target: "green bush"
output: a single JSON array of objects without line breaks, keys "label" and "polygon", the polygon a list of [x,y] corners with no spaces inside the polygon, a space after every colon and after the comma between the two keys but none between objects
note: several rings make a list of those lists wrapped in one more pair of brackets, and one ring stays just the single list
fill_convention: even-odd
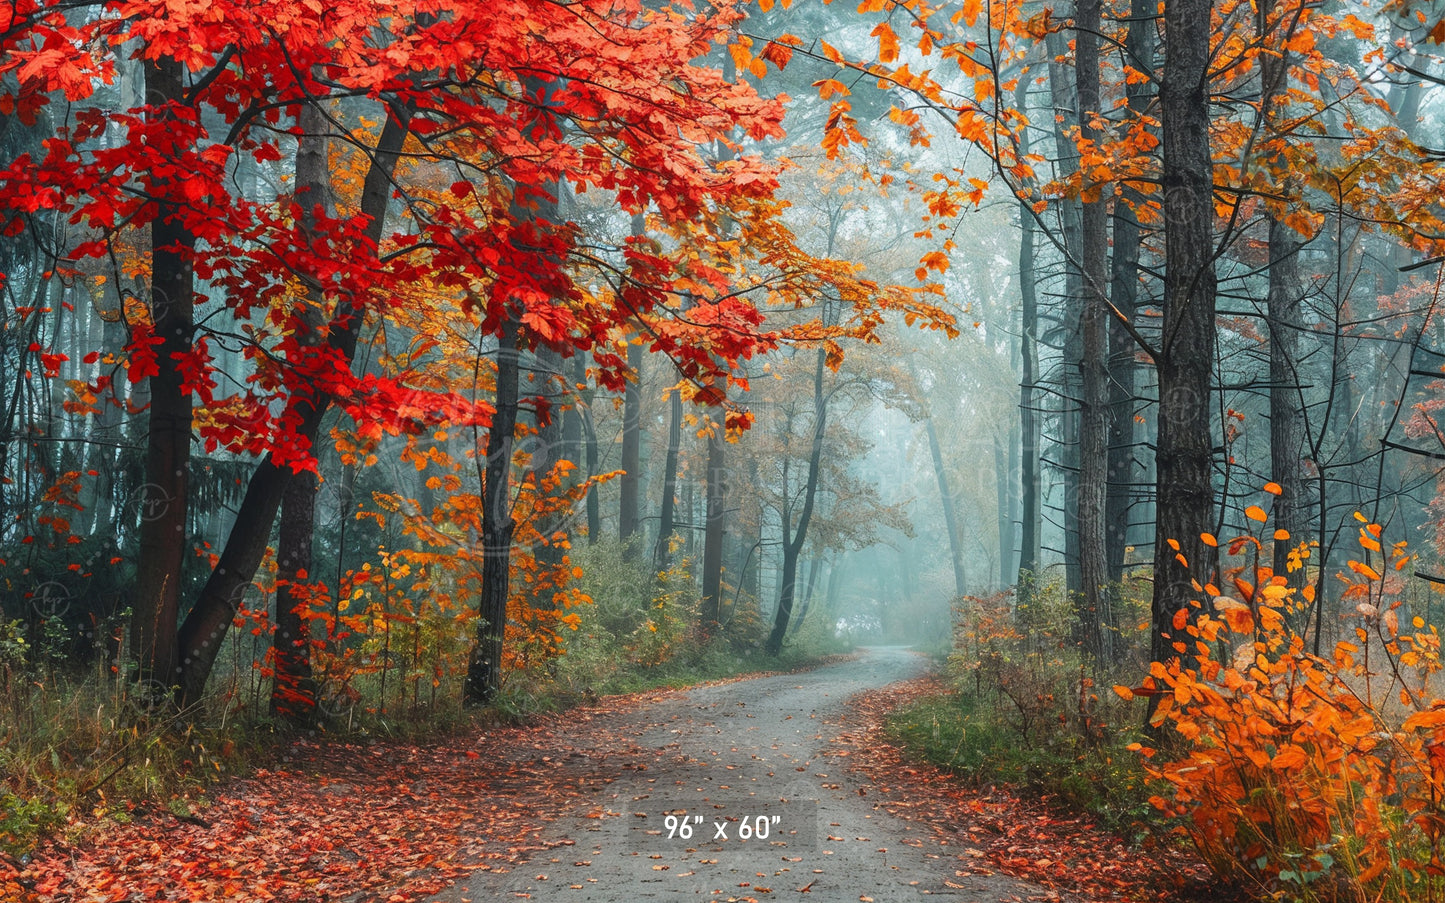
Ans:
[{"label": "green bush", "polygon": [[[1072,608],[1059,585],[1035,584],[1028,588],[1026,604],[1017,604],[1011,595],[964,599],[955,619],[954,647],[946,670],[952,692],[923,699],[892,716],[887,727],[894,738],[921,757],[980,785],[1007,785],[1048,795],[1069,808],[1094,815],[1109,826],[1128,831],[1140,830],[1150,813],[1148,780],[1128,744],[1138,739],[1126,706],[1111,692],[1100,692],[1110,670],[1087,662],[1069,640]],[[1135,646],[1147,640],[1138,629],[1120,633],[1121,658],[1132,660]],[[1123,621],[1133,617],[1127,601]]]},{"label": "green bush", "polygon": [[0,793],[0,850],[13,856],[22,856],[32,848],[37,839],[57,829],[64,823],[65,811],[61,804],[34,799],[26,799],[9,792]]},{"label": "green bush", "polygon": [[710,635],[703,632],[700,615],[700,595],[686,558],[661,574],[653,572],[635,548],[612,539],[572,549],[571,560],[583,572],[576,585],[594,601],[578,610],[578,628],[564,636],[565,651],[551,673],[555,691],[568,698],[587,698],[663,686],[682,686],[759,670],[788,669],[815,657],[846,648],[830,632],[821,617],[809,619],[776,659],[764,656],[759,651],[770,627],[752,596],[725,587],[719,626]]}]

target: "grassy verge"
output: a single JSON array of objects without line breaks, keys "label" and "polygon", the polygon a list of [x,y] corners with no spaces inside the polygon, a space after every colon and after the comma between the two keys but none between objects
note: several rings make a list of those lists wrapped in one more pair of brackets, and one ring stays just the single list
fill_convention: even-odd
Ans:
[{"label": "grassy verge", "polygon": [[[308,732],[354,739],[444,743],[447,737],[596,701],[605,696],[733,678],[747,673],[795,669],[844,649],[821,614],[809,619],[776,659],[758,652],[768,628],[755,601],[740,591],[729,592],[716,626],[703,634],[697,585],[683,561],[661,574],[652,571],[636,547],[603,541],[575,551],[579,590],[590,601],[569,610],[563,628],[528,647],[525,635],[509,646],[505,684],[487,709],[465,709],[461,703],[462,681],[475,628],[471,619],[428,615],[426,600],[402,600],[405,616],[386,621],[384,608],[367,609],[385,629],[316,648],[312,660],[318,695],[318,721]],[[55,618],[40,625],[0,621],[0,853],[20,858],[45,836],[102,818],[125,819],[138,807],[165,808],[184,818],[206,805],[205,794],[216,782],[273,761],[295,731],[270,716],[270,635],[264,601],[247,615],[255,626],[228,634],[204,707],[177,713],[162,700],[138,697],[121,661],[97,653],[82,662],[71,656],[75,642]]]},{"label": "grassy verge", "polygon": [[[923,698],[892,715],[886,726],[891,737],[916,757],[945,769],[978,786],[1001,785],[1045,798],[1068,811],[1086,814],[1128,838],[1154,832],[1160,820],[1148,799],[1155,793],[1130,743],[1140,739],[1136,712],[1107,688],[1116,680],[1082,657],[1070,638],[1074,614],[1061,585],[1029,581],[1022,592],[962,600],[956,611],[952,652],[943,671],[950,693]],[[1148,643],[1141,628],[1117,630],[1112,667],[1122,675],[1135,668]],[[1137,624],[1144,620],[1134,610],[1145,603],[1124,596],[1119,622]]]},{"label": "grassy verge", "polygon": [[1064,809],[1091,815],[1104,825],[1130,838],[1144,835],[1157,814],[1148,801],[1151,791],[1136,754],[1124,748],[1134,739],[1127,732],[1096,743],[1064,728],[1044,740],[1025,742],[1010,725],[1001,723],[975,700],[961,693],[926,697],[892,715],[887,722],[888,735],[918,759],[932,763],[977,786],[1001,785],[1046,797]]},{"label": "grassy verge", "polygon": [[[46,674],[9,672],[0,697],[0,853],[20,860],[43,838],[101,819],[126,820],[139,808],[168,810],[184,819],[207,807],[207,791],[219,782],[273,762],[293,732],[268,717],[265,683],[229,682],[226,674],[205,712],[156,711],[150,701],[133,698],[135,686],[114,674],[56,672]],[[361,738],[436,743],[458,733],[501,723],[521,723],[539,712],[557,712],[610,695],[697,684],[759,672],[800,669],[843,649],[819,630],[807,630],[776,659],[736,646],[726,635],[703,642],[678,642],[668,656],[633,660],[613,640],[603,644],[579,634],[568,652],[545,668],[513,672],[489,709],[465,710],[454,692],[414,706],[392,694],[380,705],[372,676],[353,685],[361,695],[344,708],[332,709],[310,733],[350,740]]]}]

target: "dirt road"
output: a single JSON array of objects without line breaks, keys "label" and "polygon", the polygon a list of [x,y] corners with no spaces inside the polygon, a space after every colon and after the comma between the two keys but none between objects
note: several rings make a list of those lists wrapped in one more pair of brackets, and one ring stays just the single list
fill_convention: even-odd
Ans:
[{"label": "dirt road", "polygon": [[[882,808],[877,789],[847,769],[846,749],[833,743],[844,701],[853,694],[919,675],[925,660],[903,649],[867,649],[861,658],[809,671],[700,688],[613,718],[558,732],[558,750],[545,759],[577,794],[574,814],[551,822],[542,834],[548,847],[512,869],[480,872],[433,899],[439,903],[527,898],[546,901],[731,900],[886,903],[938,896],[970,903],[1061,900],[1057,894],[1000,876],[969,876],[960,871],[962,847],[947,844],[925,825],[896,818]],[[618,737],[630,740],[619,766]]]}]

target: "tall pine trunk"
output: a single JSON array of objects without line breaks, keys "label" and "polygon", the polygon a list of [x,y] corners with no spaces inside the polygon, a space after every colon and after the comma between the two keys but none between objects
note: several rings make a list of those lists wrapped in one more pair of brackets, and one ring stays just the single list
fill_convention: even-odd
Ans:
[{"label": "tall pine trunk", "polygon": [[1162,330],[1157,355],[1159,390],[1154,588],[1152,602],[1152,660],[1165,663],[1189,654],[1176,652],[1173,622],[1177,611],[1191,612],[1190,604],[1214,575],[1214,550],[1203,542],[1200,535],[1214,528],[1213,460],[1210,397],[1216,345],[1215,323],[1216,283],[1213,256],[1213,175],[1209,136],[1210,114],[1207,74],[1211,16],[1211,0],[1166,0],[1164,14],[1168,42],[1160,96],[1163,149],[1165,276]]},{"label": "tall pine trunk", "polygon": [[[1127,551],[1135,481],[1136,343],[1122,320],[1133,321],[1138,303],[1142,233],[1136,211],[1146,203],[1146,198],[1135,186],[1125,183],[1114,206],[1110,301],[1117,314],[1110,327],[1109,378],[1111,401],[1105,523],[1108,578],[1111,584],[1122,584]],[[1129,25],[1125,45],[1129,64],[1150,78],[1129,80],[1124,89],[1130,127],[1144,128],[1143,117],[1154,93],[1152,78],[1156,40],[1155,5],[1151,0],[1131,0]]]},{"label": "tall pine trunk", "polygon": [[[1298,256],[1302,243],[1298,234],[1270,209],[1266,208],[1269,255],[1269,282],[1266,307],[1269,342],[1269,370],[1271,480],[1281,488],[1274,505],[1274,527],[1289,533],[1289,541],[1275,541],[1272,562],[1275,575],[1287,575],[1287,559],[1292,544],[1304,541],[1308,523],[1307,477],[1303,463],[1306,439],[1304,400],[1299,371],[1299,341],[1304,329]],[[1261,57],[1261,125],[1267,135],[1277,131],[1278,106],[1282,105],[1291,64],[1289,51],[1283,50]],[[1256,16],[1261,35],[1275,34],[1273,44],[1282,48],[1294,25],[1278,21],[1271,23],[1263,7]],[[1294,582],[1300,587],[1304,574],[1301,569]],[[1291,15],[1281,8],[1281,15]]]},{"label": "tall pine trunk", "polygon": [[[1076,638],[1095,663],[1109,663],[1113,658],[1114,608],[1107,567],[1105,510],[1110,404],[1107,365],[1109,342],[1109,314],[1106,294],[1107,264],[1107,215],[1102,186],[1087,183],[1081,186],[1079,265],[1082,281],[1079,433],[1077,499],[1081,593],[1075,600]],[[1095,115],[1101,115],[1098,37],[1101,18],[1100,0],[1078,0],[1076,16],[1076,81],[1082,139],[1097,144],[1103,137],[1094,125]]]},{"label": "tall pine trunk", "polygon": [[[1019,397],[1020,461],[1019,466],[1020,522],[1019,563],[1017,579],[1021,603],[1028,603],[1024,596],[1038,568],[1038,532],[1040,515],[1039,430],[1037,419],[1035,386],[1038,378],[1037,353],[1038,322],[1033,214],[1027,203],[1021,203],[1019,210],[1021,229],[1018,262],[1021,303],[1019,343],[1020,371]],[[1020,79],[1015,92],[1015,107],[1027,114],[1027,79]],[[1030,152],[1027,129],[1020,137],[1019,153],[1026,155]]]},{"label": "tall pine trunk", "polygon": [[[1082,260],[1082,204],[1067,198],[1059,203],[1065,259],[1065,336],[1060,379],[1060,437],[1058,443],[1057,465],[1061,471],[1064,498],[1060,510],[1064,534],[1064,564],[1066,589],[1072,596],[1083,592],[1079,514],[1081,417],[1079,398],[1082,391],[1081,374],[1083,353],[1082,316],[1085,305]],[[1080,124],[1076,79],[1069,78],[1065,64],[1068,54],[1067,42],[1063,31],[1051,30],[1046,38],[1049,61],[1049,82],[1054,108],[1054,138],[1061,176],[1067,178],[1077,173],[1079,161],[1078,151],[1070,130]]]}]

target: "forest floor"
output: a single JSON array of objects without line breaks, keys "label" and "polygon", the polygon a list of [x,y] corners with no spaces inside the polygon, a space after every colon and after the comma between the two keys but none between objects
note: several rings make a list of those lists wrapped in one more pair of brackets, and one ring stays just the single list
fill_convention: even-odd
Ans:
[{"label": "forest floor", "polygon": [[[764,901],[806,893],[809,901],[890,901],[936,895],[971,903],[1064,903],[1226,901],[1230,898],[1207,885],[1203,867],[1178,849],[1140,850],[1083,819],[1060,816],[1041,803],[967,789],[933,767],[909,763],[881,734],[886,712],[940,686],[926,675],[926,660],[904,650],[880,649],[809,671],[614,698],[522,728],[494,728],[435,746],[297,742],[275,766],[217,789],[210,807],[191,816],[160,809],[136,811],[126,824],[107,819],[45,844],[19,869],[0,860],[0,899],[22,903],[149,900],[208,900],[373,903],[427,900],[444,903],[492,899],[620,901],[685,898]],[[668,836],[679,824],[692,828],[693,837]]]}]

